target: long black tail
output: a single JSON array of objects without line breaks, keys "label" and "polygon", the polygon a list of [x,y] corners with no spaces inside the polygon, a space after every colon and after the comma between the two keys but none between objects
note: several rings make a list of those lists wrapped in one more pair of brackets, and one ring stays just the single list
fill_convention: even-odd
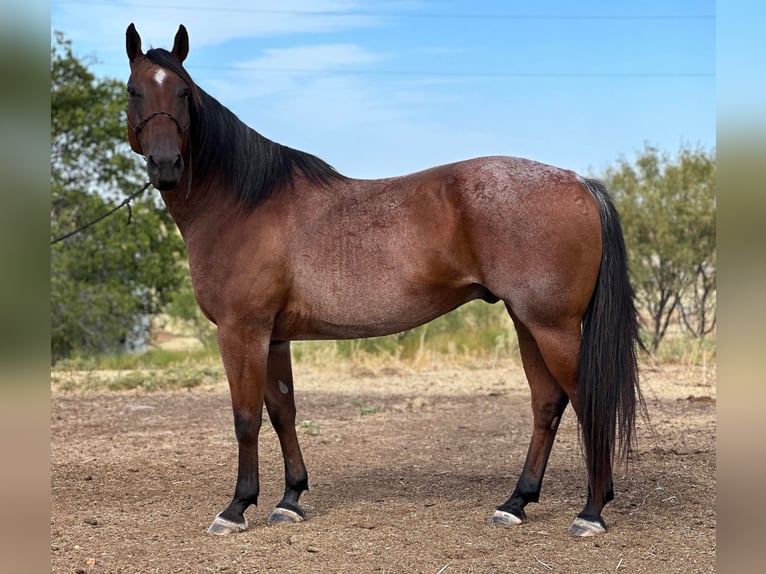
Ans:
[{"label": "long black tail", "polygon": [[635,421],[638,408],[645,414],[645,406],[639,385],[637,354],[643,347],[639,337],[639,328],[632,287],[629,280],[626,249],[618,213],[605,186],[597,180],[583,179],[584,183],[593,195],[599,207],[602,225],[602,261],[597,283],[588,308],[583,319],[578,380],[578,401],[580,406],[583,443],[591,481],[590,486],[594,497],[605,501],[605,489],[619,441],[619,456],[628,457],[635,444]]}]

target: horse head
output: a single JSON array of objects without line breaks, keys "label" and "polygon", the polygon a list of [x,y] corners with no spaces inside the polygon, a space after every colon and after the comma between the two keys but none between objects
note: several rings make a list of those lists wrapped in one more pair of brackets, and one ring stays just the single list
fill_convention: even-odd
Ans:
[{"label": "horse head", "polygon": [[131,72],[127,85],[129,100],[127,118],[129,141],[132,149],[145,157],[148,176],[153,186],[161,191],[173,190],[177,186],[184,172],[184,155],[188,149],[191,101],[195,93],[194,86],[181,65],[188,53],[188,35],[184,26],[180,25],[176,34],[172,51],[154,49],[145,54],[141,51],[141,39],[134,25],[130,24],[126,33],[126,46]]}]

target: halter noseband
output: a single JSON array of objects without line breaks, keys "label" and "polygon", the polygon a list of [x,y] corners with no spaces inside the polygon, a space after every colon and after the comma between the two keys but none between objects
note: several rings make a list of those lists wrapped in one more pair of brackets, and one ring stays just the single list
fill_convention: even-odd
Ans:
[{"label": "halter noseband", "polygon": [[187,122],[186,126],[182,126],[176,117],[172,113],[164,111],[157,111],[140,120],[138,124],[134,126],[130,121],[129,116],[127,119],[128,124],[136,135],[153,119],[158,116],[163,115],[171,119],[176,125],[178,133],[182,136],[189,127],[189,122]]}]

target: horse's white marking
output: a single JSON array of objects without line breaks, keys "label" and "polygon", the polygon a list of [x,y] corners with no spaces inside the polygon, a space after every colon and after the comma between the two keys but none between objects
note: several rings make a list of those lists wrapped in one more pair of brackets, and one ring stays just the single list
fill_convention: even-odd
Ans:
[{"label": "horse's white marking", "polygon": [[515,515],[506,511],[496,510],[490,520],[490,523],[497,523],[507,525],[516,525],[520,524],[524,521]]},{"label": "horse's white marking", "polygon": [[238,523],[222,518],[219,513],[207,531],[210,534],[222,536],[228,535],[233,533],[246,531],[249,527],[247,521],[243,516],[243,523]]},{"label": "horse's white marking", "polygon": [[279,521],[277,517],[285,517],[289,519],[292,523],[297,523],[302,522],[306,519],[299,514],[293,511],[279,507],[275,507],[267,519],[267,523],[271,524]]},{"label": "horse's white marking", "polygon": [[578,537],[591,537],[606,532],[606,530],[599,522],[591,521],[578,517],[573,522],[569,529],[570,535]]},{"label": "horse's white marking", "polygon": [[279,389],[282,394],[287,394],[289,391],[289,387],[283,382],[284,381],[278,380],[278,385]]},{"label": "horse's white marking", "polygon": [[160,68],[155,72],[154,76],[154,80],[158,83],[157,84],[161,86],[167,76],[167,74],[164,69]]}]

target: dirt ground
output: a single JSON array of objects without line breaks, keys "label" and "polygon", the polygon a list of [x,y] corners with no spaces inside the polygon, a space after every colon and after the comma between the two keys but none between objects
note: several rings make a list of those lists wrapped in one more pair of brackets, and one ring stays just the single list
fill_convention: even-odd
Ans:
[{"label": "dirt ground", "polygon": [[301,498],[310,520],[297,525],[268,526],[265,519],[283,491],[283,467],[275,432],[267,425],[261,433],[261,506],[248,510],[249,532],[224,538],[208,536],[205,528],[232,497],[236,471],[236,447],[227,387],[223,381],[206,388],[165,393],[127,392],[80,394],[53,391],[51,407],[51,570],[56,573],[157,572],[316,572],[465,573],[588,572],[692,573],[716,571],[716,385],[714,372],[678,367],[644,369],[643,385],[653,424],[639,426],[640,449],[632,466],[616,470],[616,498],[604,511],[610,532],[594,539],[572,539],[566,530],[584,503],[586,480],[573,412],[567,409],[547,470],[540,503],[527,506],[528,522],[513,528],[489,526],[486,519],[510,495],[521,468],[531,432],[529,393],[520,368],[512,365],[502,368],[423,371],[400,368],[342,368],[339,372],[314,368],[295,368],[300,437],[312,489]]}]

